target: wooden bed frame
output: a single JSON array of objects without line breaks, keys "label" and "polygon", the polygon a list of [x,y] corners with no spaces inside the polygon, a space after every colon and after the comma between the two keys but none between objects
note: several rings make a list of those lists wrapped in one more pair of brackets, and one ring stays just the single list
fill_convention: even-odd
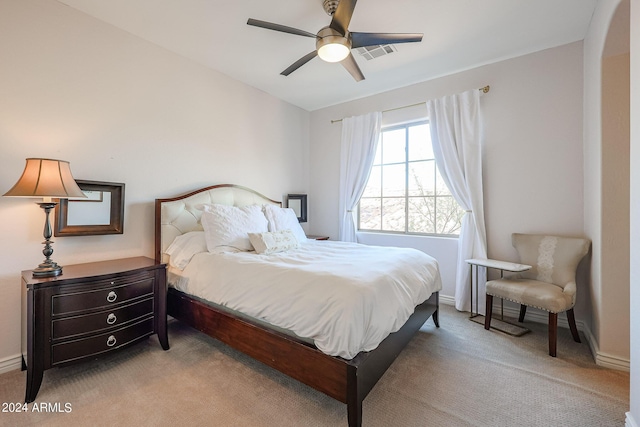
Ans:
[{"label": "wooden bed frame", "polygon": [[[362,423],[362,402],[387,369],[424,323],[431,317],[438,328],[438,292],[433,293],[429,299],[417,307],[414,312],[400,330],[389,335],[375,350],[360,353],[350,360],[324,354],[311,344],[263,325],[216,308],[171,287],[168,292],[167,314],[187,324],[269,366],[347,405],[349,427],[359,427]],[[213,191],[249,192],[245,202],[257,197],[266,202],[281,205],[281,203],[267,198],[252,190],[229,184],[223,184],[200,189],[178,197],[155,200],[155,257],[158,262],[164,262],[163,249],[166,244],[162,235],[163,225],[176,226],[163,220],[163,204],[185,200],[193,196],[200,197],[201,193]],[[189,231],[195,226],[187,224],[177,234]],[[231,204],[242,205],[230,197]]]}]

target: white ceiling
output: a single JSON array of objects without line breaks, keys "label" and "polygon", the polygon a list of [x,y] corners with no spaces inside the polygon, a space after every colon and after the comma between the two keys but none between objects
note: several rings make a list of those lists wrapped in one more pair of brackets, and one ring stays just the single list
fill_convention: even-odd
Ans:
[{"label": "white ceiling", "polygon": [[580,40],[585,37],[597,0],[359,0],[348,29],[360,32],[423,32],[423,42],[396,45],[397,52],[369,61],[353,52],[366,80],[357,83],[340,64],[325,63],[317,57],[288,76],[281,76],[280,72],[301,57],[315,49],[314,39],[259,28],[246,25],[248,17],[302,29],[312,33],[329,24],[332,18],[324,12],[321,0],[72,0],[57,0],[110,24],[305,109],[310,111],[513,57]]}]

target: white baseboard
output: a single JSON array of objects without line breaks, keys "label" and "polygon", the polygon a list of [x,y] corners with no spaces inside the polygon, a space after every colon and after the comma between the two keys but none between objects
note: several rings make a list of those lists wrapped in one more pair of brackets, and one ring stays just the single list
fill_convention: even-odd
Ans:
[{"label": "white baseboard", "polygon": [[439,303],[452,306],[455,306],[455,298],[450,296],[440,294],[439,297]]},{"label": "white baseboard", "polygon": [[[600,351],[598,344],[589,327],[581,321],[576,321],[576,325],[579,331],[582,331],[588,343],[590,350],[595,361],[596,365],[618,370],[626,371],[630,371],[630,360],[611,355]],[[526,319],[532,321],[539,323],[548,324],[548,313],[535,310],[527,311]],[[504,314],[510,317],[518,318],[519,314],[519,308],[504,306]],[[558,316],[558,327],[569,328],[568,322],[566,316]],[[494,304],[494,313],[499,313],[500,306]]]},{"label": "white baseboard", "polygon": [[17,354],[19,355],[9,357],[2,360],[0,360],[0,374],[8,372],[14,370],[22,368],[22,354]]},{"label": "white baseboard", "polygon": [[629,412],[628,412],[624,415],[626,415],[625,422],[625,427],[640,427],[635,421],[631,413]]},{"label": "white baseboard", "polygon": [[613,369],[630,372],[630,359],[623,359],[613,355],[600,351],[597,341],[588,327],[584,327],[582,330],[589,344],[592,355],[593,355],[597,365]]}]

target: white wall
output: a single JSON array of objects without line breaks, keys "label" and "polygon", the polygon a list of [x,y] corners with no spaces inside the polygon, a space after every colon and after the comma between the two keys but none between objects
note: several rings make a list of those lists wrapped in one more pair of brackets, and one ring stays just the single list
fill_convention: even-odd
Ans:
[{"label": "white wall", "polygon": [[621,0],[603,0],[598,3],[584,43],[584,145],[585,167],[584,185],[585,193],[585,233],[592,241],[591,287],[592,309],[591,330],[594,336],[591,340],[597,363],[614,367],[628,368],[629,349],[628,338],[629,314],[625,307],[629,291],[629,280],[618,275],[605,276],[606,272],[616,268],[629,268],[628,265],[618,265],[628,254],[624,239],[617,244],[608,241],[615,237],[616,227],[605,223],[618,215],[611,210],[621,209],[628,210],[627,204],[617,196],[612,206],[610,195],[604,196],[610,189],[603,185],[622,181],[616,174],[623,174],[628,166],[617,167],[610,142],[603,140],[603,131],[610,131],[609,125],[603,127],[603,119],[609,120],[607,114],[603,114],[603,103],[609,99],[603,99],[603,68],[606,45],[617,53],[620,49],[611,47],[619,44],[614,39],[623,35],[615,26],[626,25],[614,19],[618,7],[629,3]]},{"label": "white wall", "polygon": [[603,316],[600,317],[603,330],[608,331],[597,338],[601,350],[629,360],[629,308],[627,304],[629,296],[629,237],[629,192],[630,178],[629,163],[630,83],[629,67],[630,55],[627,53],[603,58],[602,71],[602,166],[603,170],[602,183],[602,261],[601,265],[602,277],[601,303]]},{"label": "white wall", "polygon": [[[312,231],[316,234],[327,234],[337,239],[338,207],[340,123],[331,124],[331,120],[378,110],[391,109],[491,84],[491,91],[480,99],[484,116],[486,142],[483,155],[485,211],[488,239],[488,253],[491,258],[514,260],[518,257],[511,245],[510,236],[512,232],[542,232],[569,235],[583,235],[582,78],[582,43],[578,42],[467,71],[366,98],[312,112],[310,151],[312,161],[310,174],[311,190],[314,200]],[[443,296],[453,296],[457,245],[442,244],[442,239],[421,238],[401,239],[385,236],[376,239],[367,233],[363,242],[392,245],[407,244],[427,251],[439,261],[443,270]],[[576,313],[578,319],[587,315],[588,287],[581,285]]]},{"label": "white wall", "polygon": [[[219,183],[234,183],[251,187],[274,199],[280,199],[288,192],[308,192],[308,157],[309,113],[92,18],[78,11],[51,0],[10,0],[0,2],[0,195],[8,190],[19,178],[27,157],[48,157],[69,160],[76,179],[122,182],[126,184],[124,235],[55,238],[53,259],[62,265],[138,255],[153,256],[153,202],[156,197],[169,197],[201,186]],[[20,271],[35,267],[42,259],[44,212],[30,200],[0,197],[0,348],[0,370],[13,366],[20,351]]]},{"label": "white wall", "polygon": [[[640,363],[640,311],[636,308],[640,307],[640,120],[636,120],[640,116],[640,86],[637,81],[640,74],[640,25],[631,25],[630,49],[632,82],[630,91],[631,95],[631,111],[630,115],[636,119],[631,121],[630,172],[630,229],[630,305],[630,331],[631,341],[630,356],[632,368],[630,378],[630,411],[627,415],[626,427],[640,427],[640,371],[638,367]],[[640,0],[631,0],[630,22],[636,23],[640,22]]]}]

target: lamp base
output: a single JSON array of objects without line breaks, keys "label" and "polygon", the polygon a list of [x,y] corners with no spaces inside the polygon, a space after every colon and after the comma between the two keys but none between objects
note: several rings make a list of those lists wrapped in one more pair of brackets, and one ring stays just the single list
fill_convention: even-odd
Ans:
[{"label": "lamp base", "polygon": [[62,274],[62,266],[60,266],[56,263],[52,261],[42,263],[36,268],[32,270],[33,277],[54,277],[58,276]]},{"label": "lamp base", "polygon": [[62,274],[62,267],[52,260],[51,261],[51,256],[53,253],[53,249],[50,244],[54,243],[50,239],[52,235],[52,231],[49,220],[50,211],[56,206],[57,202],[46,201],[38,204],[45,212],[45,224],[43,234],[45,241],[43,242],[45,246],[42,252],[46,259],[32,271],[33,277],[54,277]]}]

